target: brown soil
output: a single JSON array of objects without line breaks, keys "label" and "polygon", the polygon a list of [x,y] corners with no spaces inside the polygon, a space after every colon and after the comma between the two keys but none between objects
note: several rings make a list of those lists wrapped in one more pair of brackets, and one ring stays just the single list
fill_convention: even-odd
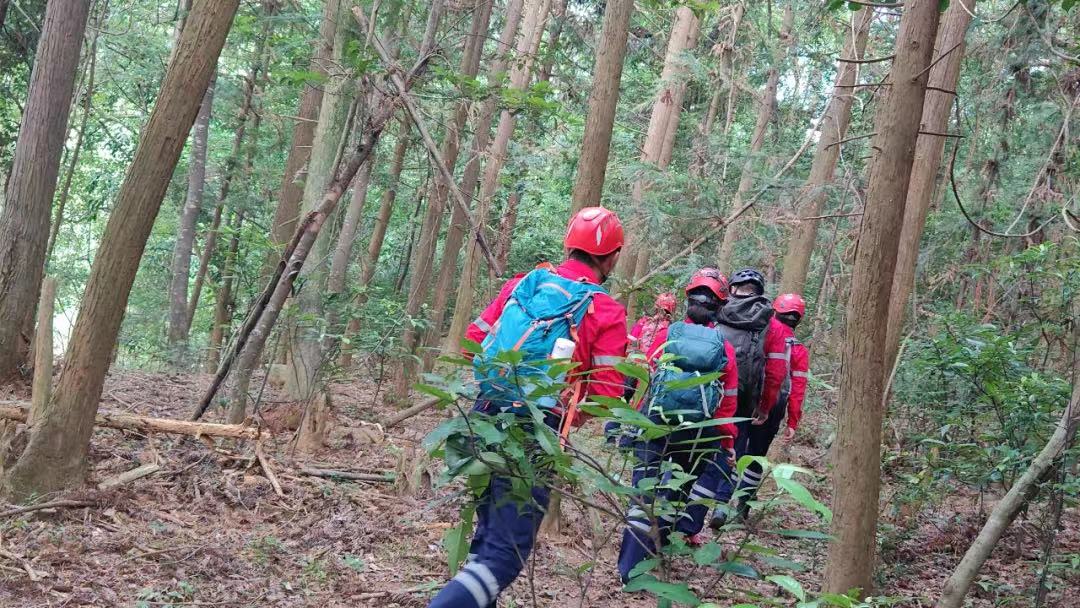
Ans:
[{"label": "brown soil", "polygon": [[[96,430],[92,443],[93,475],[89,485],[156,459],[163,465],[159,473],[109,492],[81,491],[70,497],[95,499],[97,506],[30,513],[0,520],[0,606],[422,606],[448,576],[440,538],[455,522],[464,497],[455,485],[433,490],[425,474],[416,491],[403,493],[400,484],[342,482],[299,474],[299,464],[363,472],[408,471],[417,463],[418,441],[447,414],[430,411],[385,434],[371,423],[387,414],[370,383],[354,379],[333,389],[338,421],[325,452],[305,459],[291,452],[287,429],[264,447],[286,494],[278,497],[247,445],[220,444],[216,450],[192,438],[169,436],[144,437],[112,430]],[[601,607],[654,607],[648,597],[620,592],[614,564],[622,527],[606,515],[595,533],[585,510],[564,500],[564,534],[539,541],[531,579],[523,575],[499,601],[506,606]],[[982,522],[976,496],[960,492],[913,515],[899,510],[885,521],[881,571],[882,594],[902,597],[901,606],[928,606]],[[971,598],[975,607],[1031,605],[1042,544],[1031,523],[1021,523],[1004,538]],[[109,377],[102,402],[105,409],[185,419],[210,378],[203,376],[125,372]],[[716,572],[679,562],[672,573],[723,607],[752,599],[757,592],[794,606],[774,585],[728,575],[717,584]],[[758,541],[776,550],[778,556],[801,563],[806,570],[795,575],[808,589],[814,588],[825,559],[824,541],[789,539],[762,532]],[[754,517],[758,530],[792,529],[825,530],[815,516],[785,502]],[[790,461],[815,470],[812,492],[828,504],[825,447],[800,440],[790,451]],[[1080,514],[1067,507],[1055,555],[1080,555]],[[1051,578],[1050,607],[1072,606],[1080,580],[1074,571]],[[269,388],[264,399],[266,411],[294,408]],[[580,438],[600,449],[592,422]],[[813,411],[801,437],[814,438],[816,426]],[[289,412],[271,415],[282,429]],[[887,501],[899,489],[890,484],[883,493]],[[438,462],[425,466],[431,476],[438,475]],[[1042,522],[1042,514],[1030,513],[1029,522]],[[730,550],[740,538],[723,539]],[[758,561],[762,573],[774,572]]]}]

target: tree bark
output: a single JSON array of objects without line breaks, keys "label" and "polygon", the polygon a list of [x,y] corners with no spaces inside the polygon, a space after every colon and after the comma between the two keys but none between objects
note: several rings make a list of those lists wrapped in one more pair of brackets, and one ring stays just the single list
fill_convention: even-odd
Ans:
[{"label": "tree bark", "polygon": [[[304,85],[293,129],[292,143],[287,158],[278,203],[273,219],[271,237],[275,247],[268,255],[264,276],[271,274],[282,252],[295,231],[300,212],[300,203],[303,196],[305,175],[323,96],[323,82],[311,82]],[[325,0],[318,38],[308,69],[319,78],[326,78],[328,63],[332,55],[335,34],[338,23],[338,9],[340,0]]]},{"label": "tree bark", "polygon": [[[983,527],[944,586],[941,598],[936,604],[936,608],[961,608],[967,593],[983,565],[990,556],[998,542],[1022,510],[1038,493],[1040,484],[1065,452],[1072,446],[1080,423],[1080,323],[1073,322],[1074,333],[1072,363],[1073,375],[1073,389],[1071,398],[1052,436],[1021,477],[1012,486],[1000,502],[995,505]],[[1075,313],[1080,313],[1080,306],[1073,304]],[[1074,314],[1075,321],[1080,315]]]},{"label": "tree bark", "polygon": [[20,498],[69,488],[81,482],[86,468],[88,444],[108,365],[110,352],[116,342],[131,288],[148,237],[214,69],[240,0],[194,0],[193,9],[178,42],[176,52],[165,76],[162,87],[102,237],[101,244],[93,264],[65,358],[66,363],[49,408],[31,432],[28,445],[5,479],[10,496]]},{"label": "tree bark", "polygon": [[[642,146],[641,163],[655,167],[659,171],[665,170],[671,155],[665,152],[669,131],[677,129],[689,69],[682,55],[695,46],[699,27],[699,20],[691,8],[683,6],[676,10],[660,78],[661,88],[654,102],[647,132]],[[643,237],[647,231],[644,199],[651,180],[646,176],[641,176],[632,184],[631,197],[636,223],[629,232],[629,239],[619,263],[624,279],[631,284],[636,277],[644,275],[648,266],[649,252]],[[633,293],[627,298],[628,314],[632,317]]]},{"label": "tree bark", "polygon": [[[718,70],[716,86],[699,130],[697,142],[694,147],[694,152],[689,170],[692,177],[699,178],[705,174],[708,163],[709,138],[712,133],[721,102],[725,92],[731,95],[737,87],[733,74],[733,58],[736,39],[745,9],[741,3],[732,7],[732,15],[728,24],[728,37],[726,41],[718,43],[713,49],[713,54],[718,57]],[[725,118],[725,129],[730,120]]]},{"label": "tree bark", "polygon": [[551,9],[553,18],[552,25],[549,31],[549,36],[543,64],[538,77],[538,82],[549,82],[553,74],[554,66],[556,62],[560,39],[565,25],[566,15],[568,0],[555,0],[556,4]]},{"label": "tree bark", "polygon": [[[915,156],[906,202],[894,279],[891,291],[885,363],[886,369],[892,369],[899,348],[906,304],[911,294],[914,283],[920,242],[935,190],[946,138],[932,135],[921,135],[916,145]],[[951,4],[942,18],[935,47],[935,55],[950,54],[931,68],[921,122],[921,132],[946,133],[955,95],[944,92],[956,90],[964,49],[964,40],[974,6],[973,0],[964,7],[959,2]]]},{"label": "tree bark", "polygon": [[608,0],[605,6],[602,30],[593,73],[593,87],[588,98],[588,109],[575,183],[572,195],[572,214],[585,207],[600,206],[611,144],[612,134],[620,92],[620,85],[627,45],[630,19],[634,9],[634,0]]},{"label": "tree bark", "polygon": [[[231,227],[231,236],[222,272],[221,283],[215,295],[215,304],[213,324],[211,328],[207,358],[207,368],[215,371],[220,361],[220,356],[223,343],[227,340],[235,304],[236,260],[238,255],[241,231],[244,219],[244,211],[240,210],[236,215]],[[231,424],[242,422],[242,416],[240,420],[230,420]]]},{"label": "tree bark", "polygon": [[[368,300],[368,291],[376,271],[389,222],[394,206],[410,138],[411,122],[404,118],[400,126],[392,158],[387,185],[380,200],[380,204],[366,252],[361,265],[361,274],[358,293],[353,303],[354,309],[358,311]],[[352,367],[353,346],[347,341],[342,344],[339,366],[345,368]],[[343,335],[348,339],[356,335],[360,328],[360,317],[355,313],[351,313]],[[354,197],[358,194],[354,188]]]},{"label": "tree bark", "polygon": [[[533,63],[550,6],[550,0],[527,0],[515,54],[520,59],[510,68],[510,89],[523,90],[528,87]],[[504,109],[501,113],[495,135],[487,154],[477,207],[476,220],[480,230],[484,230],[487,224],[490,206],[499,184],[499,177],[506,159],[507,149],[515,128],[516,119],[513,113]],[[472,316],[476,277],[480,264],[480,253],[478,244],[474,239],[467,248],[456,296],[456,302],[448,339],[459,343]],[[412,366],[405,370],[411,380]],[[404,384],[399,381],[396,386],[400,387]]]},{"label": "tree bark", "polygon": [[71,186],[81,152],[82,145],[92,109],[92,102],[95,89],[95,81],[97,60],[96,55],[100,24],[104,22],[106,11],[102,9],[97,16],[95,22],[98,27],[93,28],[88,56],[86,85],[82,95],[82,114],[79,127],[68,164],[50,231],[46,252],[46,266],[52,257],[59,231],[63,222],[66,205],[69,199]]},{"label": "tree bark", "polygon": [[[819,127],[820,135],[808,178],[798,196],[798,215],[802,217],[816,217],[821,215],[827,196],[827,188],[832,181],[841,150],[840,141],[844,139],[850,122],[855,90],[853,86],[857,81],[860,64],[842,60],[838,64],[836,81],[831,99]],[[799,220],[791,238],[784,261],[780,292],[785,293],[804,293],[810,260],[817,238],[819,219]],[[870,25],[874,17],[873,9],[865,8],[852,13],[848,36],[842,58],[858,60],[864,56]]]},{"label": "tree bark", "polygon": [[[203,436],[253,440],[269,435],[267,431],[256,427],[248,426],[205,423],[151,417],[122,413],[102,412],[96,414],[91,422],[95,426],[114,429],[132,431],[146,434],[159,432],[186,435],[195,437]],[[19,402],[0,402],[0,420],[10,420],[24,423],[29,417],[29,408]]]},{"label": "tree bark", "polygon": [[[791,5],[787,5],[784,10],[780,38],[773,49],[772,64],[768,72],[766,84],[758,99],[758,113],[747,156],[743,164],[739,182],[732,203],[732,209],[738,209],[753,185],[755,173],[755,167],[759,162],[759,156],[763,147],[766,131],[775,114],[777,92],[781,66],[794,41],[792,33],[793,19],[793,10]],[[743,229],[740,225],[743,220],[738,219],[726,228],[718,252],[716,263],[719,268],[732,269],[732,254]]]},{"label": "tree bark", "polygon": [[[188,333],[188,287],[196,224],[201,210],[206,176],[207,142],[213,102],[214,84],[212,80],[203,99],[192,130],[186,199],[182,211],[173,252],[171,271],[172,276],[169,293],[170,305],[168,339],[170,346],[186,340]],[[207,247],[205,253],[209,254],[213,248]]]},{"label": "tree bark", "polygon": [[498,243],[496,257],[500,268],[507,268],[512,246],[513,236],[517,221],[519,207],[523,194],[524,184],[518,182],[508,196],[498,229]]},{"label": "tree bark", "polygon": [[43,280],[40,301],[38,307],[34,351],[35,361],[32,388],[32,399],[27,422],[28,426],[32,426],[36,420],[40,418],[48,406],[52,392],[53,358],[53,318],[57,284],[54,278],[46,276]]},{"label": "tree bark", "polygon": [[28,362],[35,312],[43,276],[52,205],[68,124],[77,69],[89,12],[90,0],[54,0],[47,4],[24,110],[0,216],[0,320],[0,379],[16,377]]},{"label": "tree bark", "polygon": [[873,148],[879,150],[872,161],[864,215],[852,273],[843,359],[832,485],[834,489],[832,534],[825,571],[824,590],[841,594],[858,587],[864,596],[871,592],[876,550],[876,531],[880,485],[880,455],[885,377],[887,373],[883,349],[888,319],[889,300],[900,234],[896,228],[902,222],[931,57],[939,19],[938,0],[908,0],[903,9],[890,76],[891,85],[876,115]]}]

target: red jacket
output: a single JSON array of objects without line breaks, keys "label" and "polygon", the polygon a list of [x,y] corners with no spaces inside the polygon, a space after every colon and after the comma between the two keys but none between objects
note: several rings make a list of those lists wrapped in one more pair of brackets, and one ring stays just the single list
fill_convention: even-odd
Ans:
[{"label": "red jacket", "polygon": [[[579,363],[572,376],[581,375],[584,389],[582,396],[593,396],[622,397],[624,389],[624,377],[613,366],[625,359],[627,344],[626,321],[626,309],[606,293],[599,293],[594,296],[589,310],[578,328],[578,337],[572,360]],[[470,325],[466,332],[466,339],[480,343],[501,315],[506,302],[515,287],[524,275],[518,275],[506,282],[498,295]],[[555,269],[560,276],[573,280],[599,284],[598,278],[593,270],[583,262],[571,259],[564,262]],[[581,424],[587,418],[579,412],[575,425]]]},{"label": "red jacket", "polygon": [[790,365],[791,369],[791,386],[787,409],[787,423],[790,428],[796,429],[802,416],[802,407],[804,402],[809,370],[809,357],[808,350],[803,344],[796,341],[792,344]]},{"label": "red jacket", "polygon": [[[735,416],[737,408],[738,382],[738,369],[734,347],[725,339],[725,351],[727,362],[723,378],[723,395],[720,403],[714,415],[714,419],[730,418]],[[657,334],[647,354],[648,359],[652,364],[662,353],[661,346],[667,341],[668,327],[664,326]],[[731,449],[738,434],[738,428],[732,422],[718,426],[721,434],[721,443],[724,448]],[[688,318],[684,323],[692,323]]]},{"label": "red jacket", "polygon": [[631,346],[635,352],[647,353],[652,352],[657,337],[661,329],[666,329],[670,323],[670,318],[662,313],[652,315],[647,315],[642,317],[635,323],[630,332]]},{"label": "red jacket", "polygon": [[765,332],[764,350],[766,358],[764,378],[759,409],[767,414],[777,402],[783,384],[789,373],[790,347],[790,341],[794,341],[793,330],[779,321],[773,316]]}]

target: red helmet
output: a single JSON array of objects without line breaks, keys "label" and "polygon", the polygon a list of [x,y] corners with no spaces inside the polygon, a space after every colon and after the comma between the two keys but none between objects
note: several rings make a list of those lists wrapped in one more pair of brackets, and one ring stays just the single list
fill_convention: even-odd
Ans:
[{"label": "red helmet", "polygon": [[787,293],[779,296],[774,300],[773,305],[774,310],[778,313],[797,313],[801,317],[805,316],[806,305],[804,300],[800,295],[792,293]]},{"label": "red helmet", "polygon": [[699,277],[706,277],[714,280],[719,283],[721,287],[720,291],[717,295],[722,300],[727,300],[729,286],[728,279],[718,269],[710,267],[703,267],[694,272],[690,282]]},{"label": "red helmet", "polygon": [[624,243],[624,232],[621,222],[615,212],[602,207],[587,207],[578,212],[570,221],[567,230],[564,241],[565,248],[580,250],[593,255],[604,256],[612,253],[622,247]]},{"label": "red helmet", "polygon": [[674,294],[670,293],[662,293],[657,297],[655,305],[658,308],[666,311],[670,314],[675,312],[676,306],[676,300]]},{"label": "red helmet", "polygon": [[726,284],[716,279],[709,276],[697,274],[691,278],[684,291],[688,294],[694,289],[700,287],[706,287],[722,301],[727,300]]}]

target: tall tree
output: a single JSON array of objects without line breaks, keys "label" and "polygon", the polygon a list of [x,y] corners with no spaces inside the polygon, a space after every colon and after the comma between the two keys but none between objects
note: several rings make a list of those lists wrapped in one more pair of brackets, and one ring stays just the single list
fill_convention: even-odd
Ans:
[{"label": "tall tree", "polygon": [[[663,171],[671,157],[671,152],[664,149],[669,141],[668,134],[677,129],[685,89],[688,66],[683,55],[695,46],[699,27],[699,19],[692,9],[684,6],[676,10],[660,78],[661,87],[655,98],[646,135],[642,146],[641,163]],[[636,277],[644,275],[650,253],[643,238],[645,228],[645,194],[649,186],[649,179],[643,176],[634,181],[631,194],[636,223],[630,232],[631,239],[619,262],[623,276],[629,283]]]},{"label": "tall tree", "polygon": [[[864,55],[873,12],[869,7],[851,13],[846,45],[837,69],[837,75],[832,95],[819,127],[820,135],[809,175],[798,196],[797,210],[801,217],[814,217],[821,215],[841,150],[841,142],[845,137],[850,121],[856,81],[859,73],[859,61]],[[791,239],[784,259],[781,289],[782,293],[804,293],[811,255],[817,239],[819,220],[815,219],[799,220]]]},{"label": "tall tree", "polygon": [[[917,142],[910,184],[908,190],[898,252],[895,275],[891,292],[885,361],[886,369],[891,369],[897,355],[907,302],[914,284],[920,242],[936,187],[946,138],[942,136],[923,134]],[[935,46],[937,55],[949,54],[931,68],[921,122],[923,132],[945,134],[954,100],[964,51],[965,35],[972,16],[975,0],[965,6],[958,2],[951,4],[942,19]]]},{"label": "tall tree", "polygon": [[336,29],[338,25],[338,9],[340,0],[325,0],[318,36],[308,68],[313,81],[305,83],[300,99],[293,128],[291,145],[287,158],[278,201],[271,228],[271,236],[275,249],[269,253],[265,275],[268,274],[294,232],[299,217],[304,188],[303,176],[306,171],[323,95],[323,81],[326,77],[333,50]]},{"label": "tall tree", "polygon": [[841,594],[858,587],[864,595],[871,593],[875,555],[880,483],[880,457],[885,376],[885,353],[881,347],[885,339],[890,295],[900,234],[896,227],[902,223],[932,52],[939,20],[939,0],[909,0],[903,8],[886,95],[876,114],[873,147],[877,151],[869,170],[870,178],[857,251],[853,266],[843,354],[844,370],[841,380],[832,484],[834,489],[832,533],[825,573],[825,590]]},{"label": "tall tree", "polygon": [[[523,18],[515,52],[518,60],[511,68],[509,79],[510,88],[519,91],[526,89],[530,80],[535,56],[550,6],[550,0],[526,0]],[[476,222],[479,230],[485,230],[491,205],[499,184],[499,178],[506,159],[508,146],[516,126],[516,117],[509,109],[501,111],[495,135],[488,149],[476,212]],[[481,255],[477,241],[473,240],[467,248],[458,285],[455,308],[447,340],[460,341],[471,318],[475,289],[475,282],[480,264]]]},{"label": "tall tree", "polygon": [[606,173],[627,45],[629,24],[634,8],[634,0],[609,0],[605,5],[602,29],[593,72],[593,86],[590,92],[584,133],[572,197],[572,212],[591,206],[599,206]]},{"label": "tall tree", "polygon": [[[774,45],[771,65],[768,71],[765,86],[757,98],[758,112],[747,156],[743,164],[739,182],[732,201],[731,210],[741,208],[744,199],[753,185],[756,167],[760,164],[759,156],[763,147],[767,128],[774,118],[777,101],[777,93],[781,68],[787,53],[795,41],[792,33],[793,19],[793,7],[789,4],[784,9],[782,26],[777,40]],[[716,263],[719,268],[730,269],[734,248],[744,228],[740,226],[742,220],[736,219],[725,228],[717,256]]]},{"label": "tall tree", "polygon": [[192,130],[188,172],[187,191],[174,244],[169,295],[170,304],[168,338],[170,344],[176,344],[185,340],[188,335],[188,285],[190,277],[191,258],[195,237],[195,229],[202,206],[204,188],[206,179],[206,166],[209,123],[211,118],[214,92],[213,79],[203,99]]},{"label": "tall tree", "polygon": [[17,498],[44,494],[80,484],[86,468],[88,445],[109,362],[143,250],[205,92],[239,4],[239,0],[194,0],[192,11],[177,44],[158,97],[104,231],[69,342],[64,367],[49,407],[31,430],[27,447],[3,480],[6,493]]},{"label": "tall tree", "polygon": [[47,4],[25,106],[0,217],[0,320],[0,378],[15,377],[28,362],[35,312],[43,276],[52,206],[68,123],[77,69],[89,12],[90,0],[54,0]]}]

